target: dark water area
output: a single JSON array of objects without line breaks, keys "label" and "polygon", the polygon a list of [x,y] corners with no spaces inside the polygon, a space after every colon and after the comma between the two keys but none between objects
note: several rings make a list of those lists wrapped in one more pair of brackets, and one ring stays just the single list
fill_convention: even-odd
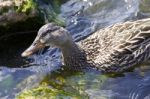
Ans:
[{"label": "dark water area", "polygon": [[[0,75],[0,99],[12,99],[16,97],[20,93],[24,90],[30,90],[35,88],[39,88],[43,83],[49,88],[58,91],[51,92],[49,98],[52,99],[61,99],[56,97],[58,96],[62,99],[71,99],[75,96],[75,99],[150,99],[150,64],[143,64],[140,66],[138,66],[131,71],[128,71],[120,75],[111,75],[103,74],[97,71],[93,71],[72,73],[73,72],[61,68],[60,50],[54,48],[46,49],[44,52],[42,51],[28,58],[23,58],[20,56],[21,52],[27,48],[31,43],[35,37],[35,33],[29,33],[27,34],[13,35],[2,37],[0,39]],[[130,20],[135,20],[150,17],[150,4],[149,0],[68,0],[61,5],[61,12],[59,16],[66,20],[66,27],[70,32],[74,40],[78,41],[88,36],[98,29],[100,29],[113,24]],[[61,92],[62,95],[56,94]],[[69,93],[65,95],[62,93]],[[54,98],[50,98],[53,96]]]},{"label": "dark water area", "polygon": [[25,58],[24,60],[22,59],[21,58],[20,54],[26,49],[24,48],[29,46],[29,44],[31,44],[34,39],[34,38],[36,35],[36,33],[21,34],[17,33],[12,35],[7,35],[0,38],[0,49],[1,47],[0,52],[1,53],[0,58],[1,59],[0,62],[1,66],[15,67],[16,65],[16,67],[26,64]]}]

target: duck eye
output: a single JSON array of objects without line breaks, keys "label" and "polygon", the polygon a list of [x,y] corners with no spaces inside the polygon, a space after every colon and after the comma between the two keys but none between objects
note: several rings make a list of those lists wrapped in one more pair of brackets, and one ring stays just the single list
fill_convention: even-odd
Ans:
[{"label": "duck eye", "polygon": [[42,37],[44,37],[48,34],[46,33],[44,33],[43,32]]}]

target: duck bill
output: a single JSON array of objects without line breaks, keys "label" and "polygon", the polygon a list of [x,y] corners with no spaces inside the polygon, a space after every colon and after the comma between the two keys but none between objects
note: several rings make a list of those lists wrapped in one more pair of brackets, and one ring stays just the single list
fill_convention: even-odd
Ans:
[{"label": "duck bill", "polygon": [[22,57],[26,57],[31,55],[38,51],[39,50],[45,47],[45,45],[39,41],[34,41],[30,47],[24,51],[21,55]]}]

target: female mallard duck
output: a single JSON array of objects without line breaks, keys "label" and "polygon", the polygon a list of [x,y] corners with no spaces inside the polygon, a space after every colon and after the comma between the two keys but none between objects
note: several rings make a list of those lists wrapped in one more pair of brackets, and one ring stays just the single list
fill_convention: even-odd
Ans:
[{"label": "female mallard duck", "polygon": [[69,32],[65,29],[52,23],[49,23],[41,27],[35,40],[32,44],[27,50],[22,53],[22,56],[28,56],[32,54],[38,50],[46,46],[54,46],[61,49],[64,63],[66,66],[70,66],[74,69],[82,69],[86,67],[90,66],[96,67],[106,72],[120,72],[139,63],[143,62],[149,59],[150,57],[150,18],[146,19],[144,19],[136,21],[121,23],[99,30],[85,39],[77,43],[74,42],[71,37]]}]

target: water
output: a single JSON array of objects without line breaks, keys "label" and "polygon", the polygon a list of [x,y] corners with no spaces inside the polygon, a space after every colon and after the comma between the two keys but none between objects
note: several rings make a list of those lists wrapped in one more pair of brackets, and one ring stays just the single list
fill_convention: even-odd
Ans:
[{"label": "water", "polygon": [[[1,48],[0,65],[0,99],[11,99],[20,93],[25,89],[30,91],[31,89],[32,96],[36,96],[33,93],[37,92],[38,88],[43,88],[43,84],[50,91],[45,91],[41,96],[48,94],[51,99],[61,98],[66,99],[76,98],[79,99],[132,99],[150,99],[150,71],[149,64],[144,64],[140,67],[136,67],[133,71],[129,71],[119,75],[108,75],[102,74],[97,71],[79,72],[75,72],[69,71],[65,69],[60,68],[61,63],[60,58],[60,53],[59,49],[48,49],[44,52],[39,52],[40,55],[36,54],[30,57],[28,60],[20,57],[21,52],[31,43],[35,35],[30,35],[31,39],[27,39],[27,36],[15,35],[14,36],[2,38],[0,39],[2,43],[0,43]],[[76,42],[88,36],[93,32],[99,29],[115,23],[122,22],[129,20],[135,20],[143,18],[150,16],[149,4],[150,4],[149,0],[70,0],[61,5],[61,13],[59,16],[64,18],[66,22],[67,27]],[[22,43],[27,40],[29,42]],[[31,95],[28,93],[26,97]],[[19,38],[14,40],[13,38]],[[4,47],[7,49],[9,50],[5,50]],[[30,62],[30,65],[27,63]]]}]

